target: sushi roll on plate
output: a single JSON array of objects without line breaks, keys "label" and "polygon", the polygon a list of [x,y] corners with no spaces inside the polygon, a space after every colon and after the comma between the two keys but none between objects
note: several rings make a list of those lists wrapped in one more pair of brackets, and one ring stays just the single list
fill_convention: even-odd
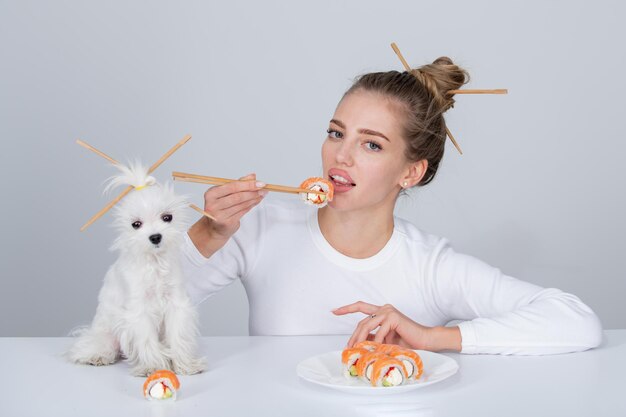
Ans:
[{"label": "sushi roll on plate", "polygon": [[423,372],[423,363],[421,358],[416,352],[412,350],[399,348],[389,353],[389,356],[397,359],[401,361],[404,366],[409,380],[414,380],[418,379],[422,376]]},{"label": "sushi roll on plate", "polygon": [[[308,382],[347,393],[372,396],[398,394],[425,387],[442,381],[454,375],[459,369],[458,363],[452,358],[439,353],[420,350],[414,352],[418,354],[423,364],[420,371],[420,365],[416,362],[412,373],[416,377],[421,374],[418,379],[414,379],[404,362],[413,363],[408,360],[411,355],[399,353],[405,349],[401,348],[389,354],[378,352],[369,352],[362,355],[356,363],[357,373],[357,378],[353,377],[345,378],[345,366],[342,362],[343,349],[318,354],[303,360],[297,365],[296,370],[299,377]],[[396,354],[396,358],[390,357]]]},{"label": "sushi roll on plate", "polygon": [[379,344],[376,348],[377,353],[378,352],[382,352],[388,354],[402,348],[398,345],[392,344]]},{"label": "sushi roll on plate", "polygon": [[373,351],[365,354],[361,357],[358,363],[357,368],[357,374],[360,379],[368,384],[371,383],[372,376],[373,372],[373,368],[376,362],[380,360],[384,359],[388,357],[385,353]]},{"label": "sushi roll on plate", "polygon": [[357,378],[357,368],[360,358],[369,351],[365,349],[356,347],[357,348],[347,348],[343,350],[342,355],[342,362],[343,366],[344,374],[347,378]]},{"label": "sushi roll on plate", "polygon": [[403,363],[398,359],[387,356],[377,359],[372,366],[372,375],[370,379],[371,385],[377,387],[393,387],[403,385],[407,380],[407,373]]},{"label": "sushi roll on plate", "polygon": [[378,347],[380,344],[376,342],[367,340],[363,341],[362,341],[355,344],[354,347],[361,348],[365,349],[369,351],[375,351]]}]

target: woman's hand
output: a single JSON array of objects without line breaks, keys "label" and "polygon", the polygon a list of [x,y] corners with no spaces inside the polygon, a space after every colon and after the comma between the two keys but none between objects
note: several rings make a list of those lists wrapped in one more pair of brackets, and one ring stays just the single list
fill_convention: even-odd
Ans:
[{"label": "woman's hand", "polygon": [[[347,346],[351,347],[356,343],[366,340],[372,340],[379,343],[396,344],[408,348],[433,351],[448,350],[461,351],[461,335],[458,327],[427,327],[415,322],[390,305],[378,306],[359,301],[333,310],[333,314],[340,315],[349,314],[358,312],[367,314],[366,318],[360,321],[348,342]],[[371,332],[378,329],[373,336]]]},{"label": "woman's hand", "polygon": [[226,243],[229,238],[240,228],[240,219],[262,200],[268,191],[262,189],[266,184],[256,181],[256,174],[250,174],[235,181],[210,188],[204,193],[204,210],[217,219],[216,221],[203,217],[189,229],[189,235],[197,248],[205,257],[209,257]]}]

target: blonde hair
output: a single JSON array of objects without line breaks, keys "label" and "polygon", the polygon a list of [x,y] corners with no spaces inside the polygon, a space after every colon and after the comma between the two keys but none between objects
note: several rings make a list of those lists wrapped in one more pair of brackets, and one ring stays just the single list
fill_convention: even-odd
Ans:
[{"label": "blonde hair", "polygon": [[370,73],[359,76],[346,92],[344,97],[357,91],[365,91],[378,93],[399,103],[404,115],[403,135],[407,145],[406,156],[409,161],[419,161],[424,159],[428,160],[428,167],[424,176],[418,185],[425,185],[432,181],[437,171],[444,153],[446,136],[446,126],[443,114],[454,105],[454,97],[449,91],[458,89],[469,81],[469,75],[467,71],[453,63],[449,57],[440,57],[431,64],[425,65],[407,72],[390,71]]}]

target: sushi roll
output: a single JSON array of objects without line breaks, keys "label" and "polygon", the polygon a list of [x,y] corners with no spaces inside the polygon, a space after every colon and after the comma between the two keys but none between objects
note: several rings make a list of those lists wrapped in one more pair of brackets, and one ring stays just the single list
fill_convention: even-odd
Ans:
[{"label": "sushi roll", "polygon": [[384,359],[388,357],[385,353],[373,351],[365,354],[361,357],[357,365],[357,374],[359,378],[365,382],[370,383],[371,381],[373,369],[374,364],[379,360]]},{"label": "sushi roll", "polygon": [[407,372],[402,362],[398,359],[386,356],[375,361],[373,365],[372,374],[370,381],[371,385],[377,387],[392,387],[401,385],[407,381]]},{"label": "sushi roll", "polygon": [[355,349],[356,348],[361,348],[365,349],[369,351],[375,351],[380,344],[376,342],[367,340],[363,341],[354,344]]},{"label": "sushi roll", "polygon": [[342,355],[342,362],[344,369],[344,374],[348,379],[357,377],[357,367],[361,356],[369,352],[365,349],[361,348],[348,348],[343,350]]},{"label": "sushi roll", "polygon": [[144,383],[143,388],[144,397],[149,400],[176,400],[177,392],[180,386],[180,383],[176,375],[172,372],[168,370],[158,370],[151,374]]},{"label": "sushi roll", "polygon": [[316,177],[312,177],[303,181],[299,188],[324,192],[327,194],[300,193],[300,197],[308,204],[316,206],[321,208],[327,205],[333,199],[334,191],[334,187],[332,183],[324,178]]},{"label": "sushi roll", "polygon": [[376,347],[376,351],[381,352],[388,354],[399,349],[403,349],[398,345],[390,344],[380,344]]},{"label": "sushi roll", "polygon": [[423,372],[423,364],[421,358],[417,353],[412,350],[406,349],[398,349],[388,354],[389,356],[397,359],[401,361],[405,368],[408,380],[415,380],[420,378]]}]

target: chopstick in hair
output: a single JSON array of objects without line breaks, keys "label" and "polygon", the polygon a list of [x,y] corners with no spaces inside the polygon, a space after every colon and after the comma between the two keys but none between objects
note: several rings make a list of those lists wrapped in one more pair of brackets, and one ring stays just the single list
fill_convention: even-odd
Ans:
[{"label": "chopstick in hair", "polygon": [[[392,48],[398,56],[401,61],[407,72],[408,72],[412,71],[409,65],[402,55],[399,49],[395,43],[392,43],[391,46]],[[448,136],[451,140],[458,151],[461,155],[463,154],[459,145],[452,135],[446,125],[446,132]]]}]

